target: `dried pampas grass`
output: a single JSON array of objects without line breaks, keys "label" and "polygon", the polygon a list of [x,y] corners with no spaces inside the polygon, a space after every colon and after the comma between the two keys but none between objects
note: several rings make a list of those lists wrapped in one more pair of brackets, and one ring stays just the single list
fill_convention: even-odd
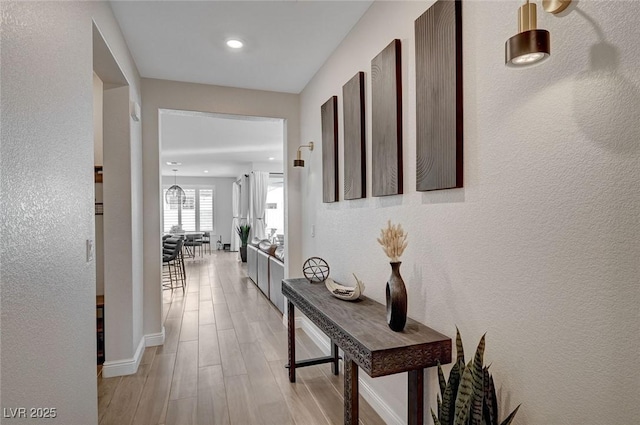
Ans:
[{"label": "dried pampas grass", "polygon": [[407,239],[408,234],[405,233],[401,225],[392,225],[389,219],[387,229],[381,229],[381,234],[380,238],[377,238],[378,243],[382,246],[386,255],[390,258],[391,262],[398,262],[400,257],[403,253],[408,244]]}]

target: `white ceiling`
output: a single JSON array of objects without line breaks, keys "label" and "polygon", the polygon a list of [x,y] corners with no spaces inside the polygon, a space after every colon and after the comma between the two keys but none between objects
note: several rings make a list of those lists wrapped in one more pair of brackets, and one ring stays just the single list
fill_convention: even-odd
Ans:
[{"label": "white ceiling", "polygon": [[[284,121],[280,119],[268,118],[242,117],[231,115],[202,113],[185,111],[160,110],[160,121],[162,175],[173,176],[173,169],[178,169],[177,176],[218,177],[235,177],[253,170],[282,172],[283,156]],[[169,161],[182,162],[181,166],[167,165]]]},{"label": "white ceiling", "polygon": [[[362,1],[111,1],[111,6],[142,77],[293,93],[301,91],[373,2]],[[160,135],[161,139],[162,174],[172,176],[174,167],[178,169],[177,176],[206,176],[235,177],[253,169],[268,171],[282,170],[283,146],[283,122],[279,120],[228,116],[178,111],[161,111]],[[224,42],[231,37],[243,40],[246,46],[237,52],[227,48]],[[182,162],[178,167],[166,165],[167,160]]]},{"label": "white ceiling", "polygon": [[[372,3],[371,1],[112,1],[111,6],[142,77],[294,93],[301,91]],[[224,44],[229,37],[244,40],[245,48],[234,52]]]}]

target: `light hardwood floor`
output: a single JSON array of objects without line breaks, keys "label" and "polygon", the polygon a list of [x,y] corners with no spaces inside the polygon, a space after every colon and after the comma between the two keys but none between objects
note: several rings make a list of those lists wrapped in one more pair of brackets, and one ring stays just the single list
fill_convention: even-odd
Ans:
[{"label": "light hardwood floor", "polygon": [[[287,361],[287,334],[281,315],[246,276],[246,267],[237,261],[237,253],[215,252],[187,262],[187,289],[184,295],[181,290],[163,292],[163,318],[166,335],[164,346],[146,348],[137,373],[129,376],[98,379],[98,408],[100,425],[215,425],[289,424],[310,425],[343,424],[343,377],[332,375],[328,364],[297,369],[297,383],[289,383],[284,365]],[[298,359],[318,356],[323,354],[302,330],[296,330],[296,351]],[[360,398],[360,424],[385,424],[367,402]]]}]

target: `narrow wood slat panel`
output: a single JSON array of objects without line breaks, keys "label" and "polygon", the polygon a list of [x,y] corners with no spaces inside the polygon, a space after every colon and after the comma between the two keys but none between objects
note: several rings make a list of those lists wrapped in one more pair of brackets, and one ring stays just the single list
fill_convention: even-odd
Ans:
[{"label": "narrow wood slat panel", "polygon": [[150,369],[140,400],[133,423],[133,425],[155,425],[165,422],[167,408],[172,379],[176,358],[175,353],[169,354],[160,354],[156,355]]},{"label": "narrow wood slat panel", "polygon": [[366,146],[365,111],[364,72],[359,72],[343,86],[344,156],[344,200],[363,198],[366,197]]},{"label": "narrow wood slat panel", "polygon": [[198,425],[197,418],[197,397],[192,397],[183,399],[169,401],[167,413],[166,425]]},{"label": "narrow wood slat panel", "polygon": [[248,425],[261,424],[260,415],[257,409],[255,402],[252,397],[250,379],[245,373],[244,375],[229,376],[225,377],[225,385],[227,396],[227,400],[231,425]]},{"label": "narrow wood slat panel", "polygon": [[180,334],[181,321],[181,317],[179,318],[171,319],[167,318],[164,323],[165,331],[165,343],[161,346],[157,347],[156,354],[176,353]]},{"label": "narrow wood slat panel", "polygon": [[195,311],[185,311],[183,317],[179,341],[192,341],[198,339],[198,318],[199,314],[197,310]]},{"label": "narrow wood slat panel", "polygon": [[186,341],[179,343],[171,389],[170,400],[174,400],[197,396],[198,353],[198,341]]},{"label": "narrow wood slat panel", "polygon": [[328,203],[337,202],[339,194],[338,157],[338,127],[337,104],[337,96],[333,96],[321,106],[322,144],[322,158],[323,202]]},{"label": "narrow wood slat panel", "polygon": [[198,425],[228,425],[230,421],[223,373],[220,365],[206,367],[199,368],[198,388]]},{"label": "narrow wood slat panel", "polygon": [[402,120],[401,41],[397,39],[389,44],[386,48],[371,61],[372,131],[372,196],[381,196],[403,194],[403,177],[402,144],[403,137]]},{"label": "narrow wood slat panel", "polygon": [[199,325],[210,324],[215,323],[215,318],[214,314],[213,305],[210,299],[200,303],[199,310]]},{"label": "narrow wood slat panel", "polygon": [[463,183],[463,167],[462,142],[463,132],[462,109],[462,62],[461,1],[436,1],[415,23],[416,57],[416,131],[417,159],[416,168],[417,190],[423,191],[462,187]]},{"label": "narrow wood slat panel", "polygon": [[149,364],[139,366],[138,370],[135,374],[122,377],[116,389],[113,397],[105,415],[99,425],[127,425],[131,423],[134,417],[139,400],[150,368]]},{"label": "narrow wood slat panel", "polygon": [[203,325],[199,327],[199,348],[198,363],[199,367],[217,365],[221,365],[221,360],[217,332],[215,324],[209,324],[207,325]]},{"label": "narrow wood slat panel", "polygon": [[246,374],[247,372],[241,353],[234,329],[218,330],[218,337],[220,350],[221,360],[223,371],[225,377],[237,375]]}]

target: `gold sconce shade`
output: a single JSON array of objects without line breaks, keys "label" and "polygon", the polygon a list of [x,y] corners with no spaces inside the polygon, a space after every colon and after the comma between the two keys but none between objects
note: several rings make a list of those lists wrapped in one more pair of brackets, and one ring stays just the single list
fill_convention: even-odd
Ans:
[{"label": "gold sconce shade", "polygon": [[[508,39],[505,45],[505,62],[506,66],[516,68],[529,66],[544,61],[550,57],[550,34],[547,30],[537,29],[537,12],[535,3],[531,3],[527,0],[525,4],[520,7],[518,11],[518,34]],[[559,13],[567,8],[572,0],[543,0],[543,6],[546,11],[555,14]]]},{"label": "gold sconce shade", "polygon": [[314,142],[309,142],[309,144],[307,145],[302,145],[298,148],[296,158],[293,162],[294,167],[304,167],[304,161],[301,156],[301,149],[304,148],[309,148],[310,151],[313,151],[314,146]]}]

